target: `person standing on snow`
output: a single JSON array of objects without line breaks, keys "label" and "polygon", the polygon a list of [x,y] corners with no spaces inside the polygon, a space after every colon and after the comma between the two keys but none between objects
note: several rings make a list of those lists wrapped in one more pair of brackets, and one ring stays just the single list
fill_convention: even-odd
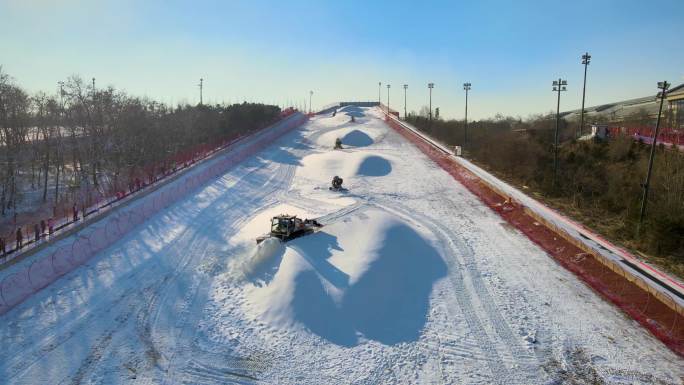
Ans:
[{"label": "person standing on snow", "polygon": [[40,238],[40,229],[38,223],[34,224],[34,242],[37,243],[39,242]]},{"label": "person standing on snow", "polygon": [[21,227],[18,227],[16,233],[16,250],[20,250],[22,248],[23,244],[23,236],[22,232]]}]

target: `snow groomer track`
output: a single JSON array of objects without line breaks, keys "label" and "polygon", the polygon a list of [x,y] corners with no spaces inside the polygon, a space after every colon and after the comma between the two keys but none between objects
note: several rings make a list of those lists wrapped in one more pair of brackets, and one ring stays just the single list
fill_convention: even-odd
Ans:
[{"label": "snow groomer track", "polygon": [[[680,384],[684,367],[681,359],[647,331],[599,295],[424,154],[413,143],[386,125],[379,109],[346,106],[335,115],[316,115],[306,124],[282,136],[256,155],[251,155],[163,207],[66,274],[0,316],[0,378],[8,384],[349,384],[510,384],[595,383]],[[257,247],[254,238],[268,231],[271,216],[286,213],[317,219],[325,225],[319,232],[282,244],[268,240]],[[333,176],[342,176],[347,192],[334,192],[327,189]],[[332,150],[337,137],[342,138],[343,150]]]}]

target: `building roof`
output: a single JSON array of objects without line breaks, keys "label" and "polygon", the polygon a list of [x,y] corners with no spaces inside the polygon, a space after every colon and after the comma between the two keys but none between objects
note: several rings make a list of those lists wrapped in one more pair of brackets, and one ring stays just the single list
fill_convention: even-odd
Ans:
[{"label": "building roof", "polygon": [[675,100],[684,99],[684,84],[680,84],[680,85],[670,89],[667,94],[667,99],[670,100]]},{"label": "building roof", "polygon": [[669,92],[670,93],[677,92],[675,93],[684,92],[684,83],[670,89]]},{"label": "building roof", "polygon": [[[650,115],[657,115],[658,108],[657,97],[655,95],[604,104],[590,107],[585,107],[585,115],[591,116],[594,115],[609,115],[615,119],[620,119],[640,111],[645,111]],[[668,91],[668,96],[672,96],[676,95],[676,99],[684,98],[684,84],[681,84]],[[581,111],[581,109],[572,110],[561,113],[561,117],[572,119],[579,118]]]}]

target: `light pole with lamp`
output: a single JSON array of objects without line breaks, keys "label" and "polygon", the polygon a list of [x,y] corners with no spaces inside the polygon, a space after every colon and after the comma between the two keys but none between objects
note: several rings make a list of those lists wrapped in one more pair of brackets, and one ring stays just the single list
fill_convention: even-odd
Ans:
[{"label": "light pole with lamp", "polygon": [[309,114],[311,114],[312,110],[312,98],[313,92],[312,90],[308,93],[310,94],[309,103]]},{"label": "light pole with lamp", "polygon": [[468,95],[469,91],[471,88],[471,83],[464,83],[463,86],[466,93],[465,103],[465,107],[464,134],[464,148],[467,143],[468,138],[467,134],[468,122]]},{"label": "light pole with lamp", "polygon": [[576,134],[577,137],[581,137],[583,128],[585,109],[584,111],[585,103],[586,84],[587,70],[588,65],[590,62],[591,56],[587,51],[582,57],[582,63],[584,66],[584,75],[583,90],[582,103],[580,120],[579,131],[579,135]]},{"label": "light pole with lamp", "polygon": [[203,78],[200,78],[200,82],[198,86],[200,91],[200,103],[198,104],[202,105],[203,103]]},{"label": "light pole with lamp", "polygon": [[390,102],[389,98],[390,96],[390,84],[387,84],[387,116],[389,120],[390,108],[389,104]]},{"label": "light pole with lamp", "polygon": [[406,98],[408,85],[406,84],[403,85],[405,99],[404,102],[404,108],[405,112],[404,117],[405,121],[407,118],[407,107]]},{"label": "light pole with lamp", "polygon": [[432,119],[432,115],[431,100],[432,90],[434,87],[434,83],[428,83],[429,93],[429,119],[430,125],[431,127]]},{"label": "light pole with lamp", "polygon": [[555,130],[554,137],[554,159],[553,172],[552,189],[556,190],[555,189],[556,185],[558,162],[558,147],[559,125],[560,115],[559,111],[560,101],[560,96],[561,92],[566,90],[567,81],[560,78],[558,80],[554,80],[552,84],[553,86],[553,91],[557,93],[557,109]]},{"label": "light pole with lamp", "polygon": [[654,158],[662,112],[663,104],[666,97],[666,92],[670,85],[667,81],[657,82],[657,86],[661,91],[657,93],[660,98],[659,110],[656,123],[655,131],[652,140],[646,179],[642,186],[643,190],[643,194],[637,231],[637,235],[639,235],[641,226],[645,215],[649,190],[650,179],[651,177]]}]

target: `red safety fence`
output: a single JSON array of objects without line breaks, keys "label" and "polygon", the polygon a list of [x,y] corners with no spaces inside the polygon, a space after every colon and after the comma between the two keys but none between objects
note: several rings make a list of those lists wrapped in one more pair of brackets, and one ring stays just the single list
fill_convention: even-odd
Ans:
[{"label": "red safety fence", "polygon": [[[105,192],[95,189],[85,189],[78,192],[68,205],[60,204],[61,208],[55,206],[52,217],[41,220],[35,220],[31,223],[21,225],[17,224],[14,231],[6,239],[0,233],[0,265],[13,261],[29,250],[55,235],[65,228],[70,227],[91,215],[107,209],[114,204],[122,199],[146,189],[188,168],[250,135],[257,134],[258,130],[241,135],[230,136],[211,143],[204,143],[181,151],[160,162],[137,168],[131,168],[125,178],[121,178]],[[297,110],[290,107],[281,111],[277,120],[282,121],[295,114]],[[22,239],[21,246],[17,240],[17,229],[21,230]]]},{"label": "red safety fence", "polygon": [[89,232],[84,231],[68,240],[67,244],[55,248],[18,271],[5,277],[0,283],[0,314],[3,314],[30,296],[87,261],[99,252],[114,244],[130,231],[164,208],[184,197],[190,192],[224,173],[231,167],[262,150],[284,134],[303,124],[306,120],[305,115],[294,116],[293,112],[284,120],[259,133],[252,138],[248,138],[236,148],[215,159],[209,160],[205,167],[189,171],[190,173],[153,192],[130,205],[120,207],[114,212],[88,228]]},{"label": "red safety fence", "polygon": [[[462,184],[485,204],[543,249],[561,265],[576,275],[594,290],[630,316],[680,356],[684,356],[684,316],[639,285],[638,280],[628,274],[621,273],[602,262],[594,255],[582,249],[549,226],[543,224],[541,220],[523,206],[502,195],[470,171],[453,160],[449,154],[429,143],[405,127],[394,119],[388,119],[387,124],[418,147],[421,151]],[[670,304],[677,304],[672,295],[662,293],[670,299]]]},{"label": "red safety fence", "polygon": [[[631,127],[609,126],[609,131],[611,136],[629,136],[636,139],[639,139],[651,144],[655,129],[656,128],[651,126]],[[669,145],[684,146],[684,130],[680,129],[664,128],[660,128],[657,143],[663,143]]]}]

